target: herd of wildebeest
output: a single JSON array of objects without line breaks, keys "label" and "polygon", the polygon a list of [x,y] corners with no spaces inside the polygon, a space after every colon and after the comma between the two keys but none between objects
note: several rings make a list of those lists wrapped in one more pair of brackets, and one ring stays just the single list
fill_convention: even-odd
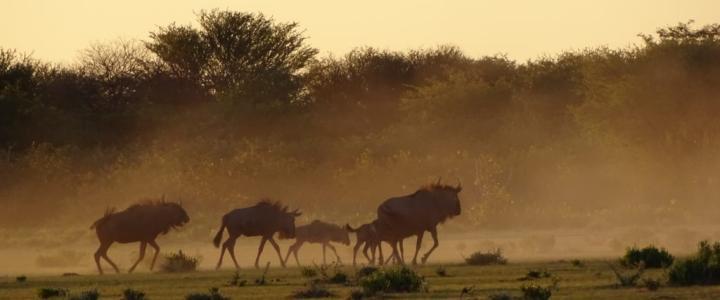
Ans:
[{"label": "herd of wildebeest", "polygon": [[[329,242],[338,242],[346,245],[350,244],[349,233],[355,233],[357,238],[353,253],[353,265],[355,265],[358,250],[363,246],[363,254],[370,264],[376,264],[376,249],[378,253],[377,264],[404,263],[402,241],[413,235],[417,236],[416,249],[411,263],[416,264],[424,233],[429,231],[435,244],[421,257],[421,263],[425,263],[430,255],[438,246],[437,225],[462,213],[458,195],[463,188],[459,182],[457,186],[444,185],[439,180],[435,183],[426,185],[409,195],[387,199],[378,206],[376,219],[370,222],[354,228],[348,224],[343,227],[317,220],[305,225],[295,227],[295,218],[302,214],[296,209],[291,211],[285,206],[267,199],[262,200],[253,206],[235,209],[222,216],[220,228],[213,240],[214,245],[222,248],[216,269],[221,267],[225,252],[228,252],[235,266],[239,269],[234,250],[235,243],[240,236],[260,236],[261,240],[255,262],[256,269],[266,242],[271,244],[278,254],[280,264],[284,267],[292,252],[299,266],[298,251],[304,243],[320,243],[323,247],[323,258],[324,264],[326,248],[330,248],[340,260],[335,249]],[[119,274],[118,266],[107,256],[108,249],[114,242],[123,243],[140,242],[139,257],[129,270],[131,273],[143,259],[147,245],[153,247],[155,251],[150,267],[152,271],[160,249],[155,240],[159,235],[168,233],[171,229],[182,226],[191,220],[180,203],[167,201],[163,198],[153,201],[146,201],[133,205],[122,211],[107,210],[103,217],[93,223],[90,229],[95,229],[100,243],[94,257],[99,273],[104,274],[99,259],[104,258]],[[290,246],[284,259],[277,243],[273,237],[276,232],[281,239],[295,239],[295,243]],[[392,249],[392,254],[384,261],[381,245],[382,241],[388,243]],[[223,232],[227,230],[229,237],[222,243]]]}]

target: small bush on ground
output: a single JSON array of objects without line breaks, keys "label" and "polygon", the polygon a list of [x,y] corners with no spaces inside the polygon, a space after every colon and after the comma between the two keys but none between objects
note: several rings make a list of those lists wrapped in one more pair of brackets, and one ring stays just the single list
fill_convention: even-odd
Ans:
[{"label": "small bush on ground", "polygon": [[640,263],[644,263],[645,268],[664,268],[669,266],[674,262],[674,257],[665,249],[656,247],[652,245],[641,249],[634,247],[628,248],[624,256],[620,261],[623,266],[628,267],[638,267]]},{"label": "small bush on ground", "polygon": [[507,263],[507,259],[503,257],[501,249],[496,249],[495,251],[485,252],[479,251],[474,253],[465,259],[466,263],[470,265],[493,265],[498,264],[503,265]]},{"label": "small bush on ground", "polygon": [[39,289],[38,290],[38,297],[42,299],[46,299],[54,297],[66,297],[69,291],[67,289],[59,288],[41,288]]},{"label": "small bush on ground", "polygon": [[145,293],[136,290],[130,289],[128,288],[123,291],[123,300],[142,300],[146,299],[145,297]]},{"label": "small bush on ground", "polygon": [[225,296],[221,295],[218,288],[214,287],[209,290],[209,293],[196,293],[190,294],[185,297],[185,300],[230,300],[230,298]]},{"label": "small bush on ground", "polygon": [[625,274],[622,273],[610,263],[607,263],[615,275],[617,280],[620,287],[634,287],[644,272],[644,265],[641,263],[637,269],[632,272]]},{"label": "small bush on ground", "polygon": [[20,282],[21,283],[26,281],[27,279],[27,277],[23,275],[21,276],[16,277],[16,282]]},{"label": "small bush on ground", "polygon": [[448,274],[446,268],[443,266],[438,266],[435,271],[436,275],[441,276],[439,277],[444,277],[448,276]]},{"label": "small bush on ground", "polygon": [[337,284],[343,284],[348,282],[349,276],[341,269],[342,265],[337,263],[330,265],[314,265],[314,268],[305,267],[301,269],[301,273],[304,278],[312,279],[316,282],[330,283]]},{"label": "small bush on ground", "polygon": [[69,297],[69,300],[96,300],[100,298],[100,294],[97,290],[93,289],[93,290],[84,291],[82,292],[78,295],[76,295]]},{"label": "small bush on ground", "polygon": [[336,296],[332,292],[312,281],[307,288],[295,291],[291,296],[294,298],[326,298]]},{"label": "small bush on ground", "polygon": [[236,286],[241,287],[246,285],[247,284],[247,280],[241,279],[240,273],[236,272],[233,275],[233,276],[228,283],[228,286]]},{"label": "small bush on ground", "polygon": [[356,277],[359,278],[365,277],[374,273],[379,270],[378,268],[369,266],[367,266],[358,270],[356,274]]},{"label": "small bush on ground", "polygon": [[488,298],[490,300],[514,300],[515,298],[511,295],[507,293],[503,292],[502,293],[498,293],[489,295]]},{"label": "small bush on ground", "polygon": [[171,273],[185,272],[189,272],[196,271],[197,267],[199,263],[199,258],[186,255],[181,249],[177,253],[173,253],[166,255],[164,260],[160,266],[161,271]]},{"label": "small bush on ground", "polygon": [[538,269],[536,270],[532,269],[528,271],[524,277],[520,278],[520,280],[531,280],[543,278],[548,278],[552,276],[550,272],[545,269]]},{"label": "small bush on ground", "polygon": [[525,285],[520,288],[523,294],[523,299],[528,300],[546,300],[551,298],[552,292],[555,288],[555,285],[547,286],[542,286],[535,284],[531,284],[529,285]]},{"label": "small bush on ground", "polygon": [[425,285],[425,279],[411,269],[404,267],[399,268],[395,268],[379,270],[361,279],[360,284],[363,289],[364,294],[369,295],[374,295],[379,292],[390,293],[398,293],[417,292],[422,291]]},{"label": "small bush on ground", "polygon": [[661,286],[661,283],[659,279],[655,279],[648,278],[644,279],[643,280],[643,284],[647,290],[648,289],[650,291],[654,291],[658,290]]},{"label": "small bush on ground", "polygon": [[574,267],[581,268],[585,267],[585,265],[581,260],[577,259],[573,259],[571,262],[571,263]]},{"label": "small bush on ground", "polygon": [[318,274],[317,270],[313,268],[307,267],[302,267],[300,271],[302,276],[308,278],[316,277]]},{"label": "small bush on ground", "polygon": [[710,245],[708,241],[703,241],[699,243],[697,252],[694,256],[681,260],[675,262],[668,271],[668,275],[669,283],[676,285],[714,284],[720,283],[720,242],[716,242]]}]

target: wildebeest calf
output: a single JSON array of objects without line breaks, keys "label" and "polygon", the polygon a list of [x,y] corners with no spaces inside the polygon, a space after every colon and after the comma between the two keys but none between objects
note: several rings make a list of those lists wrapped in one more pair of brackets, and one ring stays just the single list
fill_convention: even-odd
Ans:
[{"label": "wildebeest calf", "polygon": [[[366,258],[370,264],[374,264],[376,256],[376,249],[379,248],[379,242],[374,222],[363,224],[357,228],[353,228],[348,224],[345,225],[345,229],[356,234],[356,243],[353,249],[353,266],[356,266],[356,261],[357,253],[360,247],[364,246],[362,253]],[[368,254],[368,250],[371,250],[371,258]]]},{"label": "wildebeest calf", "polygon": [[336,242],[348,245],[350,245],[349,234],[347,230],[337,225],[315,220],[309,224],[296,227],[295,234],[296,242],[290,246],[285,259],[286,264],[292,252],[298,265],[300,265],[298,258],[298,251],[305,242],[312,243],[318,243],[322,244],[323,254],[323,264],[326,264],[326,248],[330,248],[336,255],[337,262],[340,262],[340,258],[334,246],[331,245],[330,242]]}]

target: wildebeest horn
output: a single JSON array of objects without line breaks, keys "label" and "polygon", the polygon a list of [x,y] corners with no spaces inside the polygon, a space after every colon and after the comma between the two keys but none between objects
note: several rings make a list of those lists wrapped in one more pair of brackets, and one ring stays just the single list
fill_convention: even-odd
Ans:
[{"label": "wildebeest horn", "polygon": [[436,184],[436,185],[440,185],[441,181],[441,177],[439,176],[437,181]]},{"label": "wildebeest horn", "polygon": [[461,181],[459,177],[457,177],[458,183],[457,187],[455,189],[459,191],[463,190],[462,189],[462,185]]},{"label": "wildebeest horn", "polygon": [[291,212],[292,215],[296,217],[300,216],[301,215],[303,214],[297,210],[299,209],[295,209],[295,210]]}]

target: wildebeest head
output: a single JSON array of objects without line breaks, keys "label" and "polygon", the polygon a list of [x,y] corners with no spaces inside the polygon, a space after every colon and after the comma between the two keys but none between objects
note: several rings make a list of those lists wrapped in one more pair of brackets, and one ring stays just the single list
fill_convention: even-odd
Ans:
[{"label": "wildebeest head", "polygon": [[453,186],[441,184],[439,179],[438,182],[434,184],[430,185],[429,190],[439,195],[440,205],[438,209],[443,210],[440,212],[449,217],[454,217],[460,215],[462,211],[460,201],[458,194],[462,191],[462,185],[459,181],[457,186]]},{"label": "wildebeest head", "polygon": [[279,233],[279,237],[285,239],[290,239],[295,238],[295,218],[303,214],[297,210],[290,212],[284,212],[282,213],[279,221],[280,223]]},{"label": "wildebeest head", "polygon": [[189,217],[185,210],[179,203],[171,202],[163,202],[163,207],[166,212],[166,217],[169,224],[174,227],[179,227],[189,222]]}]

